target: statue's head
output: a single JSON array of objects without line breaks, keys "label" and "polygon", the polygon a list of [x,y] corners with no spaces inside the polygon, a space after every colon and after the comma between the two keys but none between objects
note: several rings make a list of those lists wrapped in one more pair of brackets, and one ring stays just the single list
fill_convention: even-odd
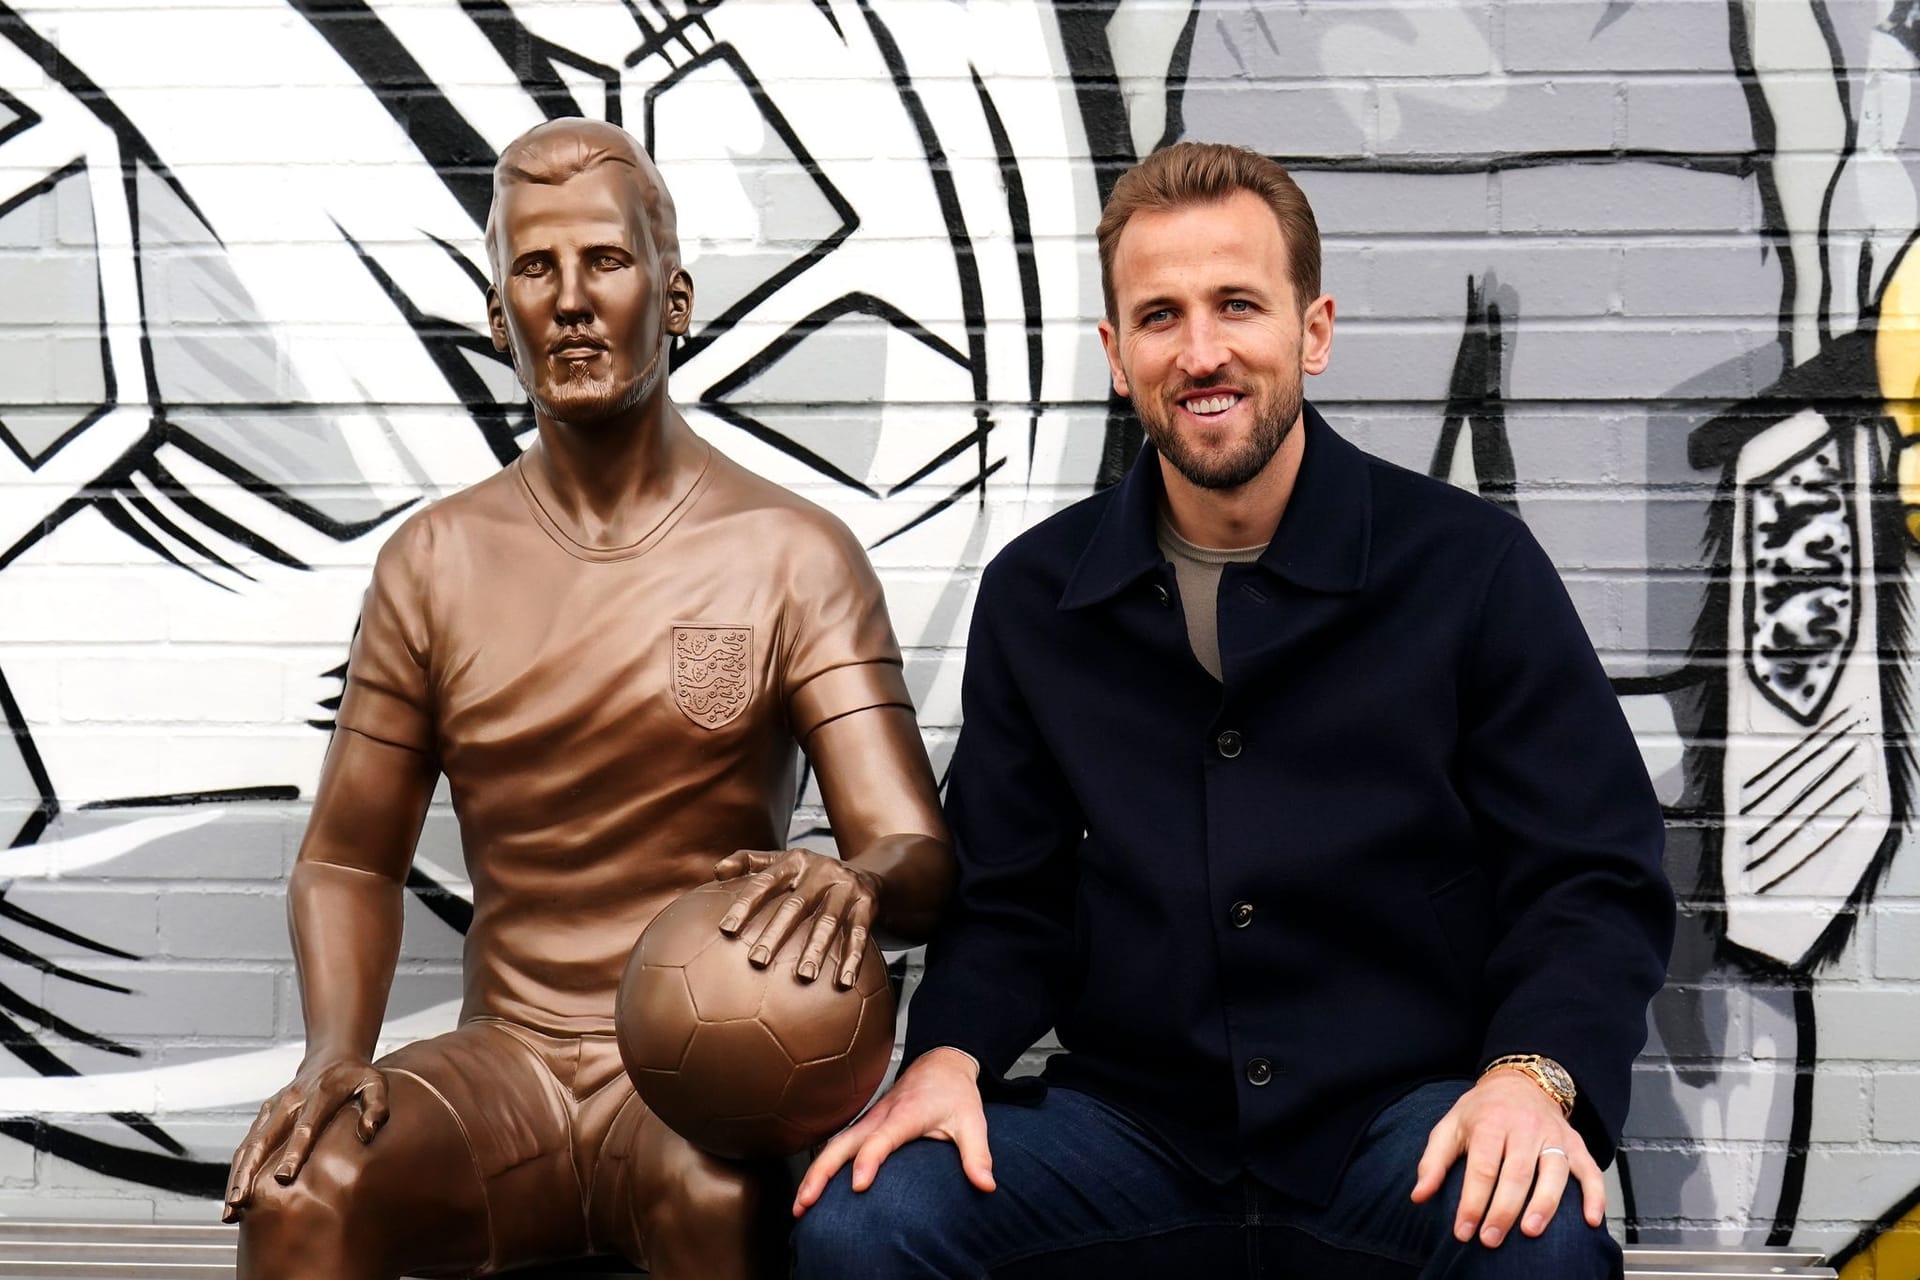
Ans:
[{"label": "statue's head", "polygon": [[560,119],[534,127],[505,148],[496,166],[486,240],[493,284],[488,296],[489,323],[496,348],[510,353],[519,378],[540,415],[557,422],[585,426],[621,415],[663,391],[668,343],[689,329],[693,297],[692,281],[680,263],[674,206],[659,172],[636,139],[618,127],[598,120]]}]

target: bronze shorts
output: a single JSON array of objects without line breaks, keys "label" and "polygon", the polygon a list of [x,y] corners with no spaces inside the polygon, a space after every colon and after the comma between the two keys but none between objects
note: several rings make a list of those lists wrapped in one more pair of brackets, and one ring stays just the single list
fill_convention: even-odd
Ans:
[{"label": "bronze shorts", "polygon": [[618,1253],[638,1263],[642,1260],[630,1159],[643,1126],[660,1123],[636,1097],[611,1034],[559,1037],[483,1016],[440,1036],[405,1046],[379,1061],[381,1069],[413,1076],[444,1102],[459,1126],[485,1198],[488,1223],[487,1262],[478,1274],[594,1253]]}]

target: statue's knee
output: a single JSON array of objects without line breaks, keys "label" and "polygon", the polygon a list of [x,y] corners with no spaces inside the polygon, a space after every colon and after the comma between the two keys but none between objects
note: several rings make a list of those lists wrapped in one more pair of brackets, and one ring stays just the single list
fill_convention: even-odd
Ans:
[{"label": "statue's knee", "polygon": [[251,1197],[240,1220],[241,1240],[263,1246],[275,1240],[310,1243],[343,1238],[349,1230],[360,1180],[358,1169],[341,1160],[310,1159],[292,1182],[283,1185],[273,1175],[271,1167],[257,1175]]}]

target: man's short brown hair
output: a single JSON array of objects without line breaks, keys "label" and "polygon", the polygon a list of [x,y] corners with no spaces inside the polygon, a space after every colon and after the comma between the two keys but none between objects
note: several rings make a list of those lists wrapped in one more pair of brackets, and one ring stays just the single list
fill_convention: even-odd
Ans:
[{"label": "man's short brown hair", "polygon": [[1120,177],[1107,201],[1096,231],[1106,316],[1110,321],[1118,319],[1111,271],[1120,236],[1135,212],[1164,211],[1223,200],[1245,190],[1261,198],[1275,214],[1286,246],[1296,302],[1302,307],[1320,295],[1321,253],[1317,224],[1307,199],[1283,166],[1259,153],[1237,145],[1186,141],[1158,150]]}]

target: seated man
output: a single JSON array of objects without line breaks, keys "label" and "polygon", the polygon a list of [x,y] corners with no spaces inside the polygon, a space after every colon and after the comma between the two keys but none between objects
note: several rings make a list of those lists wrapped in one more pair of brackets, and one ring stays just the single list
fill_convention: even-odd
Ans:
[{"label": "seated man", "polygon": [[[1604,1179],[1674,928],[1660,815],[1633,739],[1554,569],[1521,522],[1479,498],[1360,453],[1302,401],[1302,378],[1328,365],[1335,307],[1320,291],[1318,230],[1304,196],[1278,164],[1238,148],[1185,142],[1154,155],[1117,182],[1098,229],[1107,315],[1099,326],[1117,393],[1130,396],[1151,445],[1122,482],[1017,538],[985,571],[971,630],[948,808],[961,878],[911,1010],[905,1073],[865,1119],[829,1143],[800,1186],[795,1244],[804,1280],[843,1276],[1442,1276],[1577,1280],[1619,1273],[1620,1251],[1603,1229]],[[1049,1026],[1061,1041],[1041,1086],[1002,1075]]]},{"label": "seated man", "polygon": [[[754,1172],[701,1153],[659,1122],[631,1090],[612,1035],[616,986],[638,933],[667,902],[714,876],[743,878],[723,930],[757,929],[750,960],[763,966],[782,944],[802,947],[798,976],[851,984],[869,929],[925,936],[952,880],[944,828],[879,585],[857,542],[829,515],[735,465],[693,434],[667,395],[667,345],[689,329],[693,284],[680,265],[673,205],[656,169],[631,136],[604,123],[565,119],[530,130],[500,157],[488,233],[492,337],[511,357],[536,411],[538,442],[500,473],[411,517],[381,551],[352,651],[344,700],[288,895],[308,1052],[294,1081],[266,1104],[234,1160],[226,1215],[241,1222],[241,1277],[387,1280],[405,1273],[474,1274],[590,1252],[622,1253],[664,1280],[719,1280],[778,1271],[785,1233],[765,1230]],[[447,775],[475,896],[459,1029],[370,1062],[400,941],[403,883],[438,773]],[[798,742],[813,762],[845,861],[779,847],[795,800]]]}]

